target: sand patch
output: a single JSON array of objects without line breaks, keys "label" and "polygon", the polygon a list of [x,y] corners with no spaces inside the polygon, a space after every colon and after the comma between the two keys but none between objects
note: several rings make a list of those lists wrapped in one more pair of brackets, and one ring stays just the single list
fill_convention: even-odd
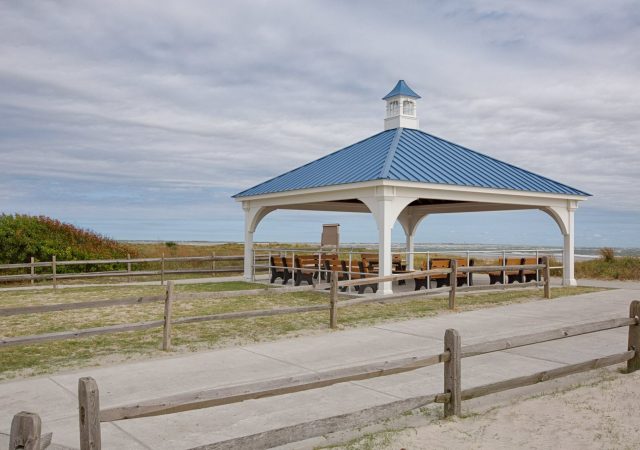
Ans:
[{"label": "sand patch", "polygon": [[350,443],[342,448],[355,449],[485,449],[639,449],[640,443],[640,371],[630,374],[606,371],[590,382],[552,393],[515,401],[508,405],[494,408],[485,413],[476,415],[472,412],[463,418],[440,419],[426,425],[395,432],[385,432],[363,438]]}]

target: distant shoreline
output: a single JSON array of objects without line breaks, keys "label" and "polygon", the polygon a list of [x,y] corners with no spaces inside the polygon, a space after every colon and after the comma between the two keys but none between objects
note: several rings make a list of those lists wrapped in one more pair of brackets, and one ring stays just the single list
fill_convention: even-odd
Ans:
[{"label": "distant shoreline", "polygon": [[[479,252],[488,251],[537,250],[558,251],[563,248],[560,246],[522,244],[518,245],[514,244],[487,244],[469,243],[465,244],[455,243],[415,243],[415,251],[468,251]],[[205,246],[210,245],[237,244],[242,244],[242,242],[236,241],[190,241],[160,240],[120,240],[118,242],[134,244],[155,244],[167,242],[174,242],[179,245]],[[590,259],[595,257],[599,257],[599,251],[601,247],[575,247],[575,257],[581,259]],[[624,247],[613,247],[617,256],[640,256],[640,248],[634,247],[622,248]],[[376,247],[377,243],[368,243],[346,242],[341,245],[346,248],[351,247]],[[319,246],[318,242],[297,242],[294,244]],[[393,243],[393,247],[405,247],[400,243]],[[270,244],[269,242],[256,242],[256,244]],[[281,243],[288,246],[295,243]],[[271,244],[278,245],[274,241]]]}]

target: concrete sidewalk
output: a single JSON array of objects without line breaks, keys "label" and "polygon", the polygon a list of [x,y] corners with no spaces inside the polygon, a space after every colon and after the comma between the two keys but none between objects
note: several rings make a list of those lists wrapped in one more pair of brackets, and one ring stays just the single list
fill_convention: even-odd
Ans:
[{"label": "concrete sidewalk", "polygon": [[[43,421],[43,432],[52,431],[54,443],[78,447],[77,382],[80,376],[93,376],[98,382],[102,409],[175,394],[313,372],[401,356],[434,354],[442,351],[444,330],[452,327],[459,331],[465,344],[556,328],[560,326],[628,316],[629,301],[640,298],[636,290],[616,290],[599,292],[549,301],[545,300],[420,319],[252,345],[99,368],[90,368],[63,374],[0,384],[0,432],[8,432],[13,414],[23,410],[40,413]],[[103,449],[173,449],[188,448],[353,411],[404,398],[442,392],[442,365],[437,365],[403,374],[338,385],[304,392],[169,415],[102,424]],[[463,361],[463,389],[623,351],[627,345],[627,328],[623,328],[469,358]]]}]

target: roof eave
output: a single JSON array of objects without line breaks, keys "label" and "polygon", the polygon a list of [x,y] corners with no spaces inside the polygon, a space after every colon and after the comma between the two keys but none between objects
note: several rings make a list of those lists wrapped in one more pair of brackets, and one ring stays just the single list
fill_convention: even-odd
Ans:
[{"label": "roof eave", "polygon": [[506,195],[535,197],[551,199],[560,199],[578,201],[584,201],[593,195],[587,193],[579,194],[573,194],[507,189],[489,188],[483,187],[442,184],[419,182],[396,180],[385,178],[360,182],[346,183],[324,186],[267,193],[252,195],[242,195],[242,192],[231,197],[238,202],[265,199],[271,199],[281,197],[285,198],[298,195],[313,194],[324,192],[332,192],[349,189],[373,187],[382,185],[430,189],[445,191],[486,193],[491,194],[501,194]]}]

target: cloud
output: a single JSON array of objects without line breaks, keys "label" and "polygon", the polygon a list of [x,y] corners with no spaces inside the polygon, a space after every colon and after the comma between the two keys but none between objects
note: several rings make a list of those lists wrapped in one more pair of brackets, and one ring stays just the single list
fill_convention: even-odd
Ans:
[{"label": "cloud", "polygon": [[[0,206],[1,211],[43,211],[77,221],[106,208],[120,220],[158,216],[170,206],[195,221],[194,211],[221,211],[238,221],[242,211],[227,196],[382,130],[383,103],[379,99],[402,77],[423,97],[418,109],[423,130],[595,194],[584,206],[619,211],[640,209],[636,178],[640,168],[640,92],[637,87],[640,64],[640,13],[634,1],[509,2],[505,1],[420,2],[256,1],[221,2],[189,1],[161,5],[149,0],[101,2],[7,2],[0,4]],[[55,192],[42,203],[42,191]]]}]

